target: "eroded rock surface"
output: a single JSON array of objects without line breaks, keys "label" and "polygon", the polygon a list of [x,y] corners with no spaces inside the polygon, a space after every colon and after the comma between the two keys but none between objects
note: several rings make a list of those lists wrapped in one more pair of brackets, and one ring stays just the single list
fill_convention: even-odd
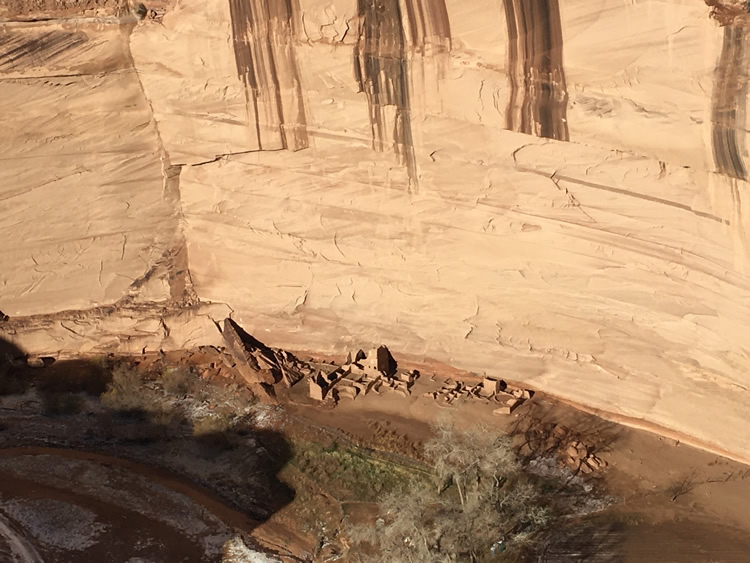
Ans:
[{"label": "eroded rock surface", "polygon": [[[746,125],[747,37],[744,14],[721,19],[717,3],[596,0],[476,0],[332,0],[177,0],[93,15],[83,11],[31,23],[9,10],[0,26],[0,85],[2,112],[0,189],[0,307],[10,318],[0,327],[5,337],[40,354],[74,349],[78,340],[96,348],[98,320],[77,328],[64,319],[108,319],[108,347],[172,347],[188,337],[161,320],[200,310],[199,342],[221,341],[210,303],[226,303],[241,324],[273,346],[338,351],[385,340],[398,353],[436,358],[473,371],[520,381],[590,407],[688,435],[708,447],[750,458],[750,433],[741,429],[750,412],[748,391],[750,299]],[[60,339],[39,337],[61,315]],[[124,321],[143,309],[152,320],[140,327]]]}]

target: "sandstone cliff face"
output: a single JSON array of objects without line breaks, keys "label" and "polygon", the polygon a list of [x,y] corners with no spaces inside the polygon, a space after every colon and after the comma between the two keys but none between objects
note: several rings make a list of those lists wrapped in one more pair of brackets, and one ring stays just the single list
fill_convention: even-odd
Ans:
[{"label": "sandstone cliff face", "polygon": [[740,423],[749,416],[750,304],[746,122],[748,35],[742,10],[711,18],[708,6],[696,0],[627,4],[614,0],[178,0],[148,4],[142,21],[115,8],[43,22],[19,23],[20,14],[0,27],[0,76],[3,164],[0,168],[0,308],[11,317],[3,332],[27,348],[50,353],[117,346],[128,350],[211,341],[216,320],[231,308],[235,319],[272,345],[326,350],[384,341],[401,353],[435,358],[474,371],[520,380],[573,401],[682,432],[714,447],[750,458],[750,435]]}]

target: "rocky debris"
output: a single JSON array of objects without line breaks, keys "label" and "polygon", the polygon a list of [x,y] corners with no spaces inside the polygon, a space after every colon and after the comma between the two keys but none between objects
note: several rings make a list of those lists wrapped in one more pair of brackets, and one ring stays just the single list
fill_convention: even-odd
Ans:
[{"label": "rocky debris", "polygon": [[247,333],[235,322],[230,318],[225,318],[222,333],[224,340],[231,355],[231,359],[225,358],[224,363],[237,370],[248,383],[260,383],[271,384],[282,383],[289,388],[313,371],[307,363],[299,360],[292,354],[283,350],[273,350]]},{"label": "rocky debris", "polygon": [[31,368],[41,368],[45,367],[45,364],[42,358],[36,357],[28,357],[26,360],[26,365]]},{"label": "rocky debris", "polygon": [[229,318],[225,318],[222,334],[228,349],[235,361],[235,367],[242,377],[249,383],[259,383],[274,384],[276,381],[273,373],[269,370],[262,370],[258,357],[262,355],[262,348],[253,344],[249,346],[246,344],[247,340],[241,332],[240,327]]},{"label": "rocky debris", "polygon": [[70,17],[105,17],[109,16],[122,17],[128,13],[128,0],[89,0],[85,2],[78,0],[60,0],[41,2],[37,0],[13,0],[0,3],[0,17],[16,19],[23,21],[48,20],[55,17],[59,18]]},{"label": "rocky debris", "polygon": [[0,322],[6,322],[9,320],[9,316],[5,314],[0,310]]},{"label": "rocky debris", "polygon": [[136,3],[134,11],[135,15],[142,21],[152,21],[156,23],[161,23],[165,14],[167,13],[168,7],[164,1],[154,1],[150,1],[148,6],[142,3]]},{"label": "rocky debris", "polygon": [[566,465],[585,474],[588,474],[598,470],[603,469],[607,466],[607,462],[603,460],[593,453],[588,445],[579,440],[570,441],[564,451],[565,460],[564,461]]},{"label": "rocky debris", "polygon": [[537,419],[532,419],[528,424],[524,433],[526,440],[519,448],[519,454],[529,459],[537,459],[547,457],[556,457],[560,467],[567,466],[572,470],[585,474],[589,474],[604,470],[608,465],[606,461],[600,457],[598,447],[585,439],[582,435],[559,423],[546,423]]},{"label": "rocky debris", "polygon": [[26,366],[32,368],[43,368],[50,365],[55,362],[55,358],[49,357],[29,356],[25,358],[25,362],[15,362],[17,366],[25,363]]}]

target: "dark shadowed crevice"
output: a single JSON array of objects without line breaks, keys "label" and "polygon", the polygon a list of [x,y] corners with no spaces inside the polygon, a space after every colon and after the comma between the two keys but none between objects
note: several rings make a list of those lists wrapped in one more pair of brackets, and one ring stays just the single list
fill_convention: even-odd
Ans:
[{"label": "dark shadowed crevice", "polygon": [[292,28],[293,12],[291,0],[229,0],[230,8],[233,45],[238,76],[244,84],[249,116],[253,120],[259,149],[277,150],[282,149],[299,150],[308,147],[308,140],[300,77],[293,47],[294,32]]},{"label": "dark shadowed crevice", "polygon": [[[747,63],[746,32],[743,26],[732,24],[724,27],[721,55],[714,74],[715,78],[712,96],[711,118],[712,126],[712,149],[715,168],[718,173],[737,179],[746,179],[747,175],[746,167],[743,159],[746,104],[747,92]],[[738,138],[738,131],[742,132]]]},{"label": "dark shadowed crevice", "polygon": [[568,96],[563,63],[563,42],[560,12],[558,0],[504,0],[509,41],[508,50],[508,73],[511,89],[506,115],[506,129],[558,140],[569,140],[566,112],[568,101]]}]

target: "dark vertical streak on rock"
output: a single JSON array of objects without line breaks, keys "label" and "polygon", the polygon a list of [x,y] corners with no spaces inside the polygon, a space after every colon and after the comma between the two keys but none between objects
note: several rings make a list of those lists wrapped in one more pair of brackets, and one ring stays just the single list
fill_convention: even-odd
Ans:
[{"label": "dark vertical streak on rock", "polygon": [[743,27],[732,24],[724,27],[724,32],[721,55],[715,71],[715,78],[712,96],[712,149],[716,172],[738,179],[746,179],[747,173],[743,159],[744,143],[738,137],[738,130],[744,136],[747,92],[747,64],[746,33]]},{"label": "dark vertical streak on rock", "polygon": [[260,128],[260,120],[257,96],[257,81],[252,57],[251,42],[248,35],[252,25],[252,16],[251,9],[248,3],[242,0],[229,0],[233,43],[237,72],[245,87],[246,102],[253,105],[257,140],[259,149],[264,149]]},{"label": "dark vertical streak on rock", "polygon": [[404,31],[404,44],[407,49],[413,49],[422,54],[436,54],[449,52],[451,48],[451,30],[445,0],[406,0],[402,2],[406,9],[406,27]]},{"label": "dark vertical streak on rock", "polygon": [[259,150],[283,148],[297,150],[308,147],[303,97],[299,77],[299,71],[294,54],[292,22],[293,15],[292,0],[229,0],[233,43],[238,76],[244,84],[248,106],[252,106]]},{"label": "dark vertical streak on rock", "polygon": [[566,115],[568,99],[562,56],[563,42],[560,12],[558,0],[504,0],[509,41],[508,50],[508,72],[511,90],[506,116],[506,129],[559,140],[569,140],[569,135]]},{"label": "dark vertical streak on rock", "polygon": [[413,38],[417,37],[419,33],[418,27],[418,19],[415,13],[415,4],[410,1],[406,1],[405,4],[407,18],[406,18],[408,26],[408,35],[414,42]]},{"label": "dark vertical streak on rock", "polygon": [[395,152],[407,167],[410,179],[416,179],[416,172],[410,119],[408,62],[405,51],[405,40],[400,8],[398,0],[358,0],[358,14],[360,25],[358,40],[355,49],[355,75],[361,92],[365,93],[367,97],[373,137],[373,149],[383,151],[387,145],[384,139],[385,117],[385,107],[395,106],[395,115],[393,127],[393,140]]},{"label": "dark vertical streak on rock", "polygon": [[359,88],[367,96],[374,150],[383,151],[390,143],[385,140],[386,117],[385,107],[395,106],[395,116],[393,120],[393,145],[401,163],[406,165],[410,180],[416,181],[417,174],[411,122],[409,58],[414,50],[423,55],[448,52],[450,48],[451,35],[445,0],[404,0],[405,18],[399,0],[358,0],[359,33],[354,52],[354,72]]},{"label": "dark vertical streak on rock", "polygon": [[304,101],[299,70],[294,49],[294,40],[296,36],[293,27],[294,16],[292,0],[264,0],[268,17],[271,37],[273,38],[271,63],[273,68],[272,74],[277,94],[277,99],[280,115],[286,116],[286,120],[280,120],[285,149],[299,150],[308,147],[308,140],[304,107]]},{"label": "dark vertical streak on rock", "polygon": [[287,39],[284,45],[285,56],[290,70],[286,73],[288,85],[282,83],[281,87],[288,87],[294,94],[289,105],[289,110],[294,113],[295,117],[293,121],[294,150],[300,150],[309,146],[305,109],[305,99],[300,79],[301,75],[294,47],[294,42],[299,33],[299,24],[301,12],[299,5],[299,0],[285,0],[288,16],[286,23],[286,35]]}]

